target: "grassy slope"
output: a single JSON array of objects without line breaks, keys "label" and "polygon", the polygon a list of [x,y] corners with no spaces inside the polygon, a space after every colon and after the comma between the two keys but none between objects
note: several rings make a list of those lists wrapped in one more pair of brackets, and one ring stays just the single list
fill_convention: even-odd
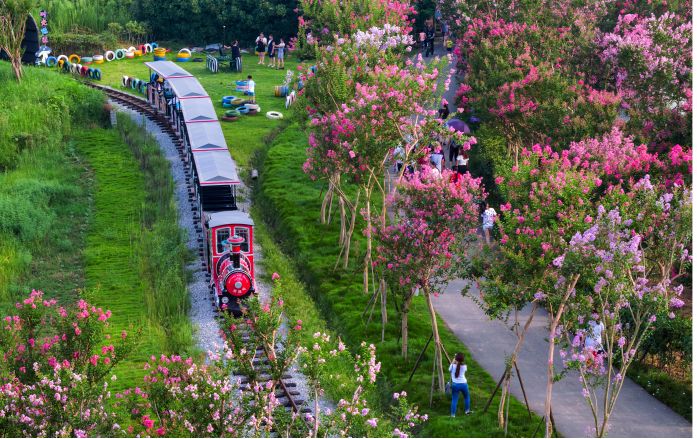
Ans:
[{"label": "grassy slope", "polygon": [[82,160],[69,145],[66,139],[100,120],[103,99],[100,93],[83,87],[71,79],[55,73],[26,67],[23,82],[15,82],[8,63],[0,62],[0,171],[0,310],[5,311],[19,298],[27,295],[31,289],[42,289],[49,295],[68,300],[76,297],[77,291],[83,284],[82,259],[83,240],[89,215],[87,207],[89,188],[85,183],[86,168]]},{"label": "grassy slope", "polygon": [[[372,324],[365,325],[362,316],[367,300],[362,291],[361,264],[352,264],[347,272],[333,271],[336,256],[337,224],[322,226],[317,222],[322,185],[310,182],[301,169],[306,138],[295,126],[290,126],[272,143],[264,168],[263,183],[264,208],[272,225],[278,232],[278,236],[285,241],[287,251],[291,251],[322,310],[332,326],[352,343],[364,340],[377,344],[379,358],[383,364],[387,390],[407,389],[411,398],[423,408],[428,407],[431,380],[432,348],[427,352],[411,383],[406,382],[420,349],[430,336],[430,326],[424,300],[419,297],[415,302],[410,318],[410,353],[408,361],[403,362],[399,354],[399,328],[397,315],[390,306],[390,318],[384,343],[380,343],[380,326],[374,317]],[[428,436],[502,436],[503,432],[497,428],[495,409],[498,399],[486,415],[481,413],[484,403],[496,385],[493,379],[479,366],[473,362],[466,349],[442,324],[443,343],[449,352],[464,351],[466,355],[473,408],[481,412],[469,417],[447,417],[449,402],[445,397],[435,397],[430,421],[423,433]],[[539,418],[535,416],[531,422],[523,405],[511,400],[509,435],[518,436],[532,435]]]}]

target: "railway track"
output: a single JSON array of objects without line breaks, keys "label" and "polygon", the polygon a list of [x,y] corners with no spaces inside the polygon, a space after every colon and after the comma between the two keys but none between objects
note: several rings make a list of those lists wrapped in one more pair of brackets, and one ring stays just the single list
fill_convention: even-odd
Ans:
[{"label": "railway track", "polygon": [[[196,202],[192,166],[184,140],[180,137],[175,127],[173,127],[165,115],[154,109],[146,100],[122,91],[90,82],[84,82],[88,86],[103,91],[109,99],[146,117],[158,126],[160,130],[168,136],[176,147],[180,159],[185,170],[187,192],[192,216],[192,221],[195,227],[200,269],[205,272],[206,280],[210,282],[210,274],[206,269],[204,239],[200,221],[201,213]],[[291,374],[285,374],[280,381],[275,395],[278,401],[288,409],[298,413],[311,413],[310,409],[303,406],[305,401],[296,398],[301,395]],[[264,373],[269,358],[260,346],[257,350],[258,357],[254,360],[260,369],[262,378],[271,376]],[[223,318],[216,304],[212,286],[209,290],[211,296],[210,301],[218,320]],[[241,384],[249,384],[249,378],[241,377]]]}]

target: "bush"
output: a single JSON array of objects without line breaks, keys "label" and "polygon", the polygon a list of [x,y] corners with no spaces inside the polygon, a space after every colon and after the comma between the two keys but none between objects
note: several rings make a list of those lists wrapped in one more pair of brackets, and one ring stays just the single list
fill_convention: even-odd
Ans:
[{"label": "bush", "polygon": [[113,50],[117,48],[118,41],[117,36],[111,32],[105,32],[98,34],[68,32],[66,33],[52,33],[50,43],[54,54],[67,54],[76,53],[90,56],[94,54],[102,53],[107,50]]}]

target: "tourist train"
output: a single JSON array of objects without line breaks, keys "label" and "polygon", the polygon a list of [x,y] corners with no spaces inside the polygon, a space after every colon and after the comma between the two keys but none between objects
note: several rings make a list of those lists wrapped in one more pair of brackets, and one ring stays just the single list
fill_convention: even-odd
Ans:
[{"label": "tourist train", "polygon": [[254,223],[249,214],[238,208],[237,197],[240,181],[235,163],[231,157],[211,99],[196,78],[173,62],[167,61],[145,62],[152,72],[146,91],[148,101],[160,114],[165,115],[184,143],[185,154],[184,161],[186,170],[194,179],[189,193],[195,201],[200,223],[196,228],[204,233],[205,266],[210,274],[210,285],[214,292],[217,307],[239,315],[246,299],[256,291],[254,260]]}]

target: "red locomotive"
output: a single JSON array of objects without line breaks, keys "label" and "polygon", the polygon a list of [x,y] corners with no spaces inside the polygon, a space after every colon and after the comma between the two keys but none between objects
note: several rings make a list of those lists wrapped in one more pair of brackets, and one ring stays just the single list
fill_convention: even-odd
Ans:
[{"label": "red locomotive", "polygon": [[241,183],[237,173],[235,162],[231,158],[215,109],[210,98],[196,78],[175,63],[168,61],[155,61],[145,63],[153,72],[147,91],[148,102],[167,118],[185,144],[183,160],[187,172],[194,178],[194,183],[190,189],[196,204],[195,210],[200,214],[200,231],[205,233],[205,262],[211,277],[211,287],[215,294],[217,306],[238,315],[241,311],[242,301],[256,291],[254,272],[253,222],[248,213],[237,210],[237,188]]}]

